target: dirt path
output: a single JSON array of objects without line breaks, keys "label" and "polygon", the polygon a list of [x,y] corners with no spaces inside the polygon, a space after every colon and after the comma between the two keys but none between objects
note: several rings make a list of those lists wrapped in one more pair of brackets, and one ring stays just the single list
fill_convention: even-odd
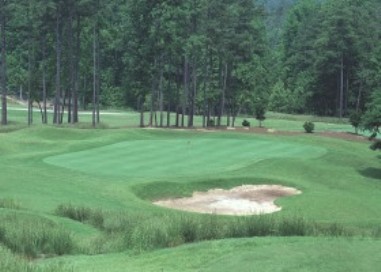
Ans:
[{"label": "dirt path", "polygon": [[193,212],[214,214],[233,215],[253,215],[273,213],[281,210],[281,207],[274,204],[275,200],[281,197],[296,195],[302,192],[293,188],[276,185],[243,185],[229,190],[217,189],[213,189],[206,192],[194,192],[192,197],[162,200],[156,201],[153,204],[165,207]]}]

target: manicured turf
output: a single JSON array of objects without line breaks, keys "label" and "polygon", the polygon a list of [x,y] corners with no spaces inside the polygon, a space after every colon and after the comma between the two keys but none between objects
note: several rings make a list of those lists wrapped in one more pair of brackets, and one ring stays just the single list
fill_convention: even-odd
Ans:
[{"label": "manicured turf", "polygon": [[47,158],[43,161],[54,165],[95,175],[111,175],[121,177],[142,177],[147,178],[179,176],[201,176],[205,174],[220,173],[239,169],[253,164],[262,160],[274,158],[293,158],[306,159],[319,157],[326,153],[326,149],[312,146],[276,141],[267,141],[259,139],[244,140],[207,138],[187,138],[180,140],[149,140],[127,141],[79,152],[65,154]]},{"label": "manicured turf", "polygon": [[[367,142],[354,142],[304,134],[289,136],[221,131],[213,133],[191,130],[154,130],[131,128],[123,128],[126,116],[139,117],[134,113],[123,113],[113,120],[112,129],[81,129],[74,127],[63,128],[35,126],[21,129],[20,120],[13,120],[14,128],[0,134],[0,240],[3,229],[16,237],[18,233],[33,233],[34,220],[43,222],[52,229],[39,235],[58,235],[61,230],[72,233],[73,247],[69,256],[42,259],[34,264],[40,270],[46,265],[60,268],[46,271],[58,271],[73,267],[73,271],[376,271],[381,265],[379,260],[381,228],[381,172],[379,153],[370,150]],[[275,214],[275,219],[299,216],[312,224],[337,224],[356,237],[351,238],[317,237],[270,237],[206,242],[159,250],[152,248],[150,252],[128,248],[129,243],[138,242],[129,240],[119,232],[108,232],[104,229],[57,216],[55,210],[61,203],[104,210],[105,216],[104,227],[117,229],[120,219],[121,225],[129,224],[138,226],[130,237],[142,237],[138,228],[167,229],[173,218],[181,218],[189,213],[169,210],[152,205],[149,200],[170,196],[188,195],[197,190],[207,190],[211,188],[230,188],[237,185],[262,183],[282,184],[300,189],[304,193],[294,197],[278,199],[277,203],[283,207],[282,212]],[[301,120],[270,119],[267,124],[276,124],[276,129],[302,124]],[[0,245],[0,269],[3,263],[11,260],[11,264],[26,261],[17,259]],[[198,220],[209,220],[209,216],[190,214],[191,218]],[[232,222],[231,217],[217,217],[220,222]],[[326,127],[336,127],[337,123],[331,124],[326,123]],[[143,223],[150,222],[148,226],[139,224],[140,218]],[[135,222],[129,222],[127,214],[131,216]],[[113,119],[112,114],[104,118]]]}]

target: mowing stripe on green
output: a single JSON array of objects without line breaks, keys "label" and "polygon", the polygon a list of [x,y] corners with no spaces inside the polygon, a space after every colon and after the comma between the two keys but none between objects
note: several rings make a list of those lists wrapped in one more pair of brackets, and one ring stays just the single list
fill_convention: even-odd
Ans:
[{"label": "mowing stripe on green", "polygon": [[218,172],[236,170],[265,159],[276,158],[295,158],[306,159],[319,157],[327,153],[324,148],[285,142],[258,140],[214,139],[185,139],[180,140],[151,140],[127,141],[88,150],[60,155],[46,158],[44,162],[57,166],[79,171],[89,174],[125,177],[170,177],[195,175],[195,168],[198,175],[210,174]]}]

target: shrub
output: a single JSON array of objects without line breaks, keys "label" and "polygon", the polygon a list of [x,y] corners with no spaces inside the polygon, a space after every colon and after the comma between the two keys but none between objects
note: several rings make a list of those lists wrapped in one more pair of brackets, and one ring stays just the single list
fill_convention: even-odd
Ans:
[{"label": "shrub", "polygon": [[310,121],[306,121],[303,126],[303,129],[304,127],[306,133],[313,133],[314,129],[315,129],[315,127],[314,123]]},{"label": "shrub", "polygon": [[255,106],[255,110],[254,115],[255,113],[255,117],[259,122],[259,127],[262,127],[262,123],[266,118],[265,114],[266,112],[266,108],[263,101],[259,102],[257,102]]},{"label": "shrub", "polygon": [[250,122],[248,120],[244,119],[242,123],[242,126],[245,127],[250,127]]},{"label": "shrub", "polygon": [[213,119],[209,119],[208,123],[208,127],[214,127],[215,125],[215,123]]},{"label": "shrub", "polygon": [[362,119],[362,114],[359,112],[353,112],[350,116],[349,120],[351,124],[355,129],[355,133],[358,134],[358,129],[361,123]]}]

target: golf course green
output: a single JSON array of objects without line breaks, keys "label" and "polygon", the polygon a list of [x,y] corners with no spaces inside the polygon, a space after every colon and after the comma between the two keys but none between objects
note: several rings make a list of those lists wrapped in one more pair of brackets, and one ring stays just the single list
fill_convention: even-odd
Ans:
[{"label": "golf course green", "polygon": [[[252,131],[145,129],[119,127],[96,129],[36,125],[29,128],[17,127],[0,133],[0,171],[0,271],[323,271],[378,271],[381,266],[379,255],[381,251],[381,173],[379,153],[369,150],[366,140],[348,140],[303,133],[300,120],[287,120],[301,127],[300,133],[257,133]],[[268,215],[235,217],[231,216],[206,215],[153,206],[152,201],[163,198],[189,196],[194,192],[217,188],[226,189],[249,184],[255,185],[272,184],[293,187],[301,191],[300,195],[276,199],[276,204],[282,207],[282,211]],[[269,120],[276,130],[283,131],[282,119]]]}]

